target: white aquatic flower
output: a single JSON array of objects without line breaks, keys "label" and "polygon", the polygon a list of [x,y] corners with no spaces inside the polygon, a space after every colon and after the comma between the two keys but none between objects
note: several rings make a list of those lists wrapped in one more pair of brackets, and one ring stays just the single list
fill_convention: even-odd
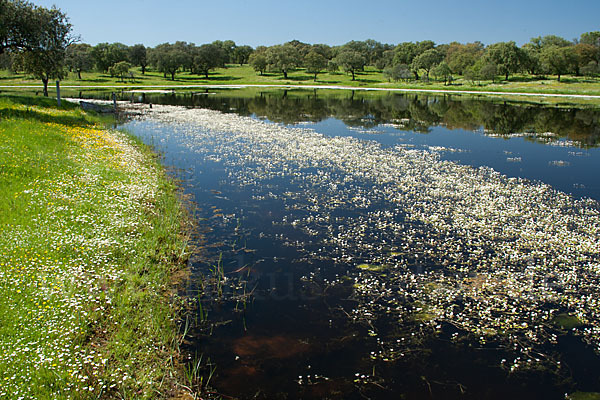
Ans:
[{"label": "white aquatic flower", "polygon": [[[553,314],[537,314],[541,307],[549,303],[568,310],[594,329],[575,329],[589,342],[600,347],[600,221],[598,203],[589,199],[577,200],[546,185],[519,178],[509,178],[487,167],[475,168],[441,160],[438,154],[443,148],[418,150],[404,144],[386,149],[375,143],[348,137],[327,137],[311,129],[288,127],[215,111],[158,106],[146,116],[161,123],[177,125],[174,130],[185,137],[187,149],[209,160],[222,163],[227,168],[229,184],[260,190],[271,179],[287,176],[298,189],[277,194],[290,212],[278,222],[303,231],[334,253],[310,251],[306,259],[337,258],[351,262],[356,255],[369,255],[368,265],[388,265],[384,278],[372,271],[360,271],[354,275],[359,306],[351,313],[359,320],[369,321],[384,312],[393,313],[400,321],[409,313],[417,314],[423,325],[435,327],[445,320],[484,339],[501,331],[510,333],[505,337],[535,342],[551,335],[543,330],[552,322]],[[408,299],[428,306],[413,309]],[[339,217],[338,212],[359,211],[351,216]],[[395,256],[382,249],[393,246]],[[509,157],[506,161],[519,162],[521,157]],[[554,141],[553,145],[569,145],[563,141]]]}]

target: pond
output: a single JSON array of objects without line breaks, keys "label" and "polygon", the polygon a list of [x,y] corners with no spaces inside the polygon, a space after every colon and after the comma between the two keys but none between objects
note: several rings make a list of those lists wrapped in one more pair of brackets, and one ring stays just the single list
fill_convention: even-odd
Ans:
[{"label": "pond", "polygon": [[194,306],[186,346],[216,394],[247,399],[480,398],[565,398],[565,393],[600,392],[600,224],[598,171],[600,166],[600,108],[565,105],[547,106],[470,97],[378,94],[362,92],[247,90],[193,93],[121,93],[121,98],[137,103],[135,116],[121,125],[159,150],[197,206],[194,213],[198,221],[197,253],[191,261],[192,277],[186,294]]}]

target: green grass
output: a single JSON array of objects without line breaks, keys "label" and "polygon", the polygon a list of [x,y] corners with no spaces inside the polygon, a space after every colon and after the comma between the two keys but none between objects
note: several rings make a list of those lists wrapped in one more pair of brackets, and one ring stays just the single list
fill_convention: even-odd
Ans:
[{"label": "green grass", "polygon": [[[497,80],[496,82],[487,81],[472,83],[459,76],[448,86],[432,78],[429,82],[420,81],[404,82],[387,82],[380,71],[368,66],[363,72],[356,73],[356,80],[352,82],[351,75],[342,72],[334,73],[325,72],[318,75],[317,83],[313,81],[313,77],[302,68],[288,73],[288,79],[284,79],[282,74],[271,72],[259,75],[249,66],[230,65],[226,68],[220,68],[211,72],[206,80],[204,76],[192,75],[188,72],[178,72],[174,81],[151,69],[143,76],[139,68],[133,70],[135,81],[129,79],[122,83],[119,78],[113,78],[106,74],[94,72],[82,73],[82,80],[78,79],[76,74],[72,73],[60,84],[64,86],[77,85],[91,86],[114,85],[120,86],[167,85],[234,85],[238,84],[281,85],[330,85],[363,88],[397,88],[408,89],[474,91],[515,92],[555,94],[573,94],[600,95],[600,79],[570,76],[563,76],[559,83],[555,76],[537,77],[519,74],[511,76],[508,81]],[[31,85],[40,86],[41,82],[22,74],[12,74],[6,71],[0,71],[0,85]],[[53,84],[49,87],[53,91]]]},{"label": "green grass", "polygon": [[184,262],[186,243],[180,232],[183,209],[173,184],[164,174],[151,151],[124,133],[105,129],[101,118],[85,114],[74,105],[64,103],[60,109],[50,99],[0,96],[0,398],[154,398],[169,394],[174,384],[174,367],[179,337],[176,319],[179,309],[170,292],[173,274]]}]

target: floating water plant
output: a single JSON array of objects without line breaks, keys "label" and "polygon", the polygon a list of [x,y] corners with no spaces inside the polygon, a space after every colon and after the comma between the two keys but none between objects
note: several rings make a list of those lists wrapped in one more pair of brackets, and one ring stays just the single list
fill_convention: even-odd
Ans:
[{"label": "floating water plant", "polygon": [[567,400],[600,400],[600,393],[596,392],[582,392],[578,391],[568,395],[566,397]]},{"label": "floating water plant", "polygon": [[365,264],[360,264],[356,267],[361,270],[375,272],[380,272],[385,271],[388,267],[385,265]]},{"label": "floating water plant", "polygon": [[[542,183],[504,176],[488,167],[475,168],[440,159],[440,149],[419,150],[402,145],[391,148],[349,137],[327,137],[311,129],[282,126],[232,114],[164,106],[156,107],[145,116],[159,124],[171,124],[173,131],[184,138],[187,149],[207,161],[221,163],[228,186],[252,193],[255,208],[276,200],[283,210],[272,217],[272,226],[283,228],[277,233],[261,233],[276,244],[294,248],[301,256],[295,262],[317,266],[321,262],[333,263],[347,279],[323,280],[316,272],[302,279],[308,284],[351,287],[356,306],[344,314],[352,321],[364,325],[380,340],[381,351],[374,356],[388,360],[400,359],[419,340],[449,326],[456,330],[453,340],[468,337],[484,345],[490,341],[520,357],[505,367],[510,371],[545,362],[558,366],[549,354],[539,351],[541,346],[556,344],[558,334],[567,329],[600,352],[600,237],[600,208],[595,200],[573,198]],[[572,318],[559,317],[562,312],[586,324],[577,325]],[[379,332],[393,332],[379,338]]]},{"label": "floating water plant", "polygon": [[577,316],[564,313],[556,315],[552,320],[552,323],[556,326],[563,329],[570,330],[579,327],[583,325]]}]

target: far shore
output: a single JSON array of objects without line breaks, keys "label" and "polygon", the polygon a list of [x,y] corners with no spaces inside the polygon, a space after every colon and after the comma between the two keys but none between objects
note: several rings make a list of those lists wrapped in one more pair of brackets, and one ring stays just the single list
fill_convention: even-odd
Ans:
[{"label": "far shore", "polygon": [[[440,89],[397,88],[360,87],[329,85],[305,85],[275,84],[226,84],[208,85],[204,84],[186,85],[137,85],[61,85],[61,88],[68,89],[122,89],[126,90],[147,89],[186,89],[193,88],[216,89],[270,88],[293,89],[317,89],[340,90],[365,91],[402,92],[429,93],[456,94],[484,95],[503,96],[520,96],[550,98],[566,98],[589,99],[597,100],[600,99],[600,95],[575,94],[555,93],[543,93],[504,91],[483,91]],[[0,85],[0,89],[43,89],[43,85]]]}]

